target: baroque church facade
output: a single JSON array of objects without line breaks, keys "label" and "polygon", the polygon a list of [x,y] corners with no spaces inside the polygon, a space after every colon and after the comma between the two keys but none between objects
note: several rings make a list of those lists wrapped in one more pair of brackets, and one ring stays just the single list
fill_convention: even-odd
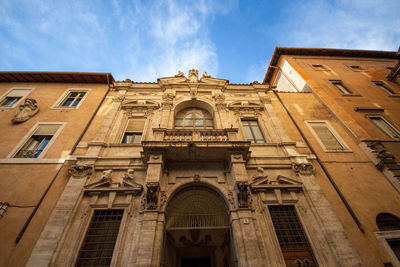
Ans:
[{"label": "baroque church facade", "polygon": [[[9,251],[7,265],[16,262],[21,266],[326,266],[398,266],[398,208],[400,202],[397,173],[398,133],[397,126],[400,121],[395,111],[400,87],[395,80],[382,82],[389,75],[395,76],[399,55],[394,52],[343,50],[317,50],[276,48],[263,83],[235,84],[191,69],[186,76],[181,70],[173,77],[160,78],[154,83],[133,82],[129,79],[115,82],[110,74],[97,74],[96,78],[86,74],[70,74],[73,85],[63,82],[60,90],[69,89],[51,106],[57,119],[45,125],[46,117],[38,119],[45,112],[43,103],[38,114],[34,107],[20,112],[22,122],[13,122],[14,129],[30,122],[33,130],[8,153],[2,167],[39,165],[31,175],[46,176],[38,170],[46,164],[57,170],[29,223],[38,227],[27,226],[14,248]],[[344,86],[352,83],[338,78],[342,66],[335,69],[337,62],[351,66],[358,61],[364,70],[352,73],[372,82],[379,81],[392,90],[390,101],[376,99],[340,100],[340,95],[347,95]],[[62,161],[46,159],[53,149],[63,140],[61,135],[72,122],[61,123],[69,115],[81,120],[68,135],[77,142],[58,151],[69,151]],[[376,125],[370,136],[362,136],[363,121],[349,122],[347,116],[354,111],[353,101],[358,113],[371,121],[366,128]],[[18,262],[15,251],[22,242],[28,249],[25,261]],[[58,78],[54,73],[35,81],[53,86]],[[17,207],[4,201],[3,223]],[[332,82],[332,93],[320,86],[322,80]],[[10,89],[11,76],[2,85]],[[376,113],[391,126],[387,129]],[[33,103],[25,100],[21,110]],[[93,105],[85,109],[84,105],[92,100]],[[351,178],[356,186],[347,184]],[[383,93],[376,88],[375,96]],[[27,214],[20,214],[21,222]]]}]

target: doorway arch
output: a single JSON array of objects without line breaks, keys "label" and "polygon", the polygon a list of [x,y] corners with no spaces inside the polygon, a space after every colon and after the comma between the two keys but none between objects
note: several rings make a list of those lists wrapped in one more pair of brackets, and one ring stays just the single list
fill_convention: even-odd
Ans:
[{"label": "doorway arch", "polygon": [[182,189],[172,196],[166,208],[165,219],[164,242],[163,256],[164,266],[176,266],[180,267],[193,266],[208,266],[212,267],[225,266],[234,266],[234,257],[229,219],[229,210],[222,196],[212,189],[205,186],[194,185]]}]

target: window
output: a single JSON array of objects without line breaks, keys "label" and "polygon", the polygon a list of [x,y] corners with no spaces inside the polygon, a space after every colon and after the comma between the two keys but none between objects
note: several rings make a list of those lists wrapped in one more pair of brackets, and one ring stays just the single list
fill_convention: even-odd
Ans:
[{"label": "window", "polygon": [[141,143],[142,133],[146,119],[144,118],[137,118],[133,119],[129,119],[122,142],[122,143],[127,144],[139,144]]},{"label": "window", "polygon": [[344,143],[344,142],[339,139],[338,136],[334,131],[326,122],[322,121],[308,121],[307,123],[316,137],[321,146],[327,151],[331,152],[348,150],[347,146]]},{"label": "window", "polygon": [[330,70],[325,66],[320,64],[319,64],[314,64],[311,66],[315,69],[313,70],[324,71]]},{"label": "window", "polygon": [[198,108],[187,108],[177,113],[175,117],[175,129],[213,129],[213,119],[209,112],[205,110]]},{"label": "window", "polygon": [[21,100],[29,94],[29,92],[33,89],[11,89],[7,94],[0,99],[0,107],[13,107]]},{"label": "window", "polygon": [[14,158],[38,158],[42,154],[46,147],[48,148],[50,141],[59,129],[61,125],[59,124],[43,124],[38,126],[37,126],[32,135],[28,139],[22,146],[14,156]]},{"label": "window", "polygon": [[122,218],[123,214],[123,209],[119,210],[95,210],[83,243],[78,256],[76,266],[110,266]]},{"label": "window", "polygon": [[374,81],[375,84],[386,92],[391,95],[395,94],[394,92],[383,84],[383,82],[378,81]]},{"label": "window", "polygon": [[369,119],[383,132],[387,135],[392,138],[400,138],[400,133],[382,117],[380,116],[368,116]]},{"label": "window", "polygon": [[384,247],[388,250],[389,254],[393,260],[397,259],[397,261],[400,261],[400,219],[396,216],[389,213],[379,213],[376,219],[376,222],[378,227],[381,232],[375,233],[380,241],[381,241]]},{"label": "window", "polygon": [[87,90],[68,90],[66,94],[61,98],[61,101],[58,101],[57,108],[75,108],[79,107],[80,103],[82,103],[83,99],[84,99],[87,93]]},{"label": "window", "polygon": [[246,137],[248,141],[251,141],[251,143],[265,143],[265,140],[263,135],[261,131],[259,126],[258,121],[254,120],[242,120],[242,124],[245,134]]},{"label": "window", "polygon": [[332,80],[331,83],[344,95],[348,95],[352,94],[352,92],[344,86],[340,80]]},{"label": "window", "polygon": [[313,254],[312,250],[296,212],[294,206],[268,206],[269,210],[275,230],[282,252],[287,267],[296,266],[318,266]]}]

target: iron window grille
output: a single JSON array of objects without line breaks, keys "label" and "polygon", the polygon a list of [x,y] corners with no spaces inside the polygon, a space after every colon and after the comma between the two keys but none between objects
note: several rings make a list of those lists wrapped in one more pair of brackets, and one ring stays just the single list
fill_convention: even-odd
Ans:
[{"label": "iron window grille", "polygon": [[82,266],[110,266],[119,230],[123,214],[123,209],[117,210],[95,210],[84,240],[84,241],[80,250],[76,265],[77,267]]},{"label": "iron window grille", "polygon": [[296,212],[294,206],[269,206],[269,210],[271,217],[286,265],[287,267],[296,266],[318,266],[313,254],[312,250]]}]

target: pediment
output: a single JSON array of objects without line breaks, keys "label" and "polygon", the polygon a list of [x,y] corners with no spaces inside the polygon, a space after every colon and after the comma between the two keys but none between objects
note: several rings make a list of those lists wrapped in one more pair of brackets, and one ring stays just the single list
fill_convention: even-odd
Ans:
[{"label": "pediment", "polygon": [[261,110],[264,108],[261,102],[255,101],[235,101],[228,104],[228,106],[229,109],[257,109]]},{"label": "pediment", "polygon": [[273,178],[268,178],[267,176],[254,178],[251,184],[251,188],[254,190],[262,190],[282,188],[300,188],[302,187],[302,183],[286,176],[278,175],[277,177]]},{"label": "pediment", "polygon": [[110,190],[118,188],[123,188],[127,189],[140,190],[140,192],[143,188],[143,186],[133,181],[134,180],[124,178],[121,183],[119,182],[114,182],[112,178],[108,178],[106,179],[102,179],[98,181],[88,184],[83,187],[86,189],[110,189]]},{"label": "pediment", "polygon": [[122,102],[122,107],[125,108],[148,108],[146,109],[152,108],[152,109],[161,107],[160,106],[160,104],[158,102],[150,100],[124,100],[126,101]]}]

